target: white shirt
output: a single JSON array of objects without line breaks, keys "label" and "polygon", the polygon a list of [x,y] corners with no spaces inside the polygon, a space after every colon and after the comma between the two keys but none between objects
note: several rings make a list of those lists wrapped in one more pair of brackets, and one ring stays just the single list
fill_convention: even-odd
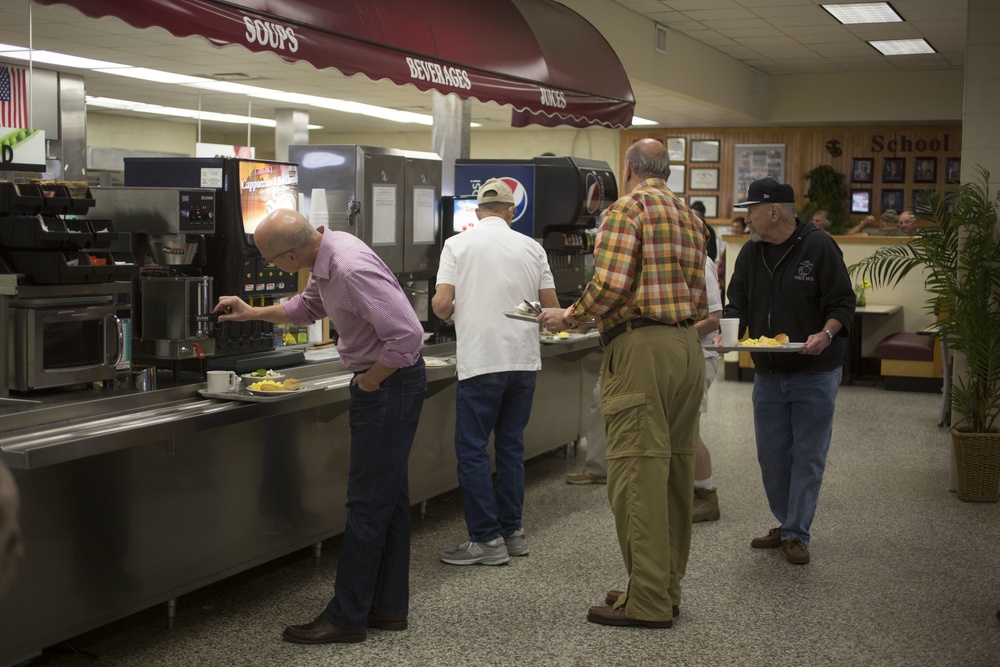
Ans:
[{"label": "white shirt", "polygon": [[[721,291],[719,286],[716,266],[710,257],[706,255],[705,276],[708,301],[708,309],[709,313],[722,311]],[[705,358],[718,357],[718,353],[704,349],[704,345],[712,345],[717,332],[710,332],[700,338]]]},{"label": "white shirt", "polygon": [[483,374],[508,371],[536,371],[541,369],[538,325],[505,317],[501,312],[513,309],[524,300],[536,301],[540,290],[556,287],[545,252],[539,243],[519,232],[512,230],[500,217],[486,217],[473,228],[447,239],[441,255],[436,282],[455,286],[455,308],[452,318],[455,322],[457,342],[457,369],[459,381]]}]

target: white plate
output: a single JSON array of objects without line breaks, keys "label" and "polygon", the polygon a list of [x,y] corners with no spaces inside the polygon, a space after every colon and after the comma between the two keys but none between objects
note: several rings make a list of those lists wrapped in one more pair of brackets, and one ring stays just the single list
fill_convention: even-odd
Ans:
[{"label": "white plate", "polygon": [[251,390],[250,388],[245,389],[246,393],[256,396],[274,397],[286,395],[301,391],[301,389],[292,390],[274,391]]},{"label": "white plate", "polygon": [[453,364],[453,362],[447,359],[435,357],[424,357],[425,367],[441,367],[448,366]]},{"label": "white plate", "polygon": [[241,375],[241,377],[248,382],[254,382],[266,380],[277,381],[282,380],[287,376],[281,373],[276,373],[266,376],[258,376],[251,373]]}]

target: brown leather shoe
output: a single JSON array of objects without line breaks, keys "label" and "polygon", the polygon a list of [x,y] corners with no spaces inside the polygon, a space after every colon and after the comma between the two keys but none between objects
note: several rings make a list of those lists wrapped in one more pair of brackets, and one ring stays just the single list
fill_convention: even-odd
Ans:
[{"label": "brown leather shoe", "polygon": [[367,625],[369,629],[378,629],[388,631],[399,631],[406,630],[408,626],[407,617],[399,617],[387,616],[373,613],[369,613],[367,620]]},{"label": "brown leather shoe", "polygon": [[322,614],[309,624],[286,627],[283,633],[283,639],[288,642],[300,644],[318,644],[339,642],[346,643],[363,642],[366,638],[366,631],[349,630],[329,622]]},{"label": "brown leather shoe", "polygon": [[659,621],[641,620],[628,617],[624,607],[617,609],[610,606],[595,606],[589,608],[587,616],[587,621],[599,624],[613,626],[625,626],[659,628],[672,628],[672,620]]},{"label": "brown leather shoe", "polygon": [[[605,601],[607,605],[614,606],[618,599],[624,592],[616,589],[610,589],[606,595]],[[680,615],[679,606],[674,604],[672,607],[672,615],[675,619]]]},{"label": "brown leather shoe", "polygon": [[781,526],[771,529],[766,536],[753,538],[751,542],[751,547],[757,549],[765,549],[778,548],[782,546],[781,531]]},{"label": "brown leather shoe", "polygon": [[788,562],[794,564],[808,564],[810,561],[810,556],[807,545],[802,542],[797,536],[783,541],[782,546],[782,550]]}]

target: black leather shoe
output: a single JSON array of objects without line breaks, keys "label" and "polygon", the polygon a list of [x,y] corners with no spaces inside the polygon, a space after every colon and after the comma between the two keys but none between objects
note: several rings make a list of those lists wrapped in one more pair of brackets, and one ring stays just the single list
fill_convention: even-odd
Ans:
[{"label": "black leather shoe", "polygon": [[286,627],[283,633],[283,639],[288,642],[300,644],[319,644],[339,642],[344,643],[352,643],[361,642],[366,639],[366,630],[357,631],[345,629],[330,622],[321,615],[310,623],[302,625]]},{"label": "black leather shoe", "polygon": [[368,629],[377,629],[389,631],[399,631],[406,630],[408,626],[408,622],[406,617],[399,617],[387,616],[373,613],[369,613],[367,620]]}]

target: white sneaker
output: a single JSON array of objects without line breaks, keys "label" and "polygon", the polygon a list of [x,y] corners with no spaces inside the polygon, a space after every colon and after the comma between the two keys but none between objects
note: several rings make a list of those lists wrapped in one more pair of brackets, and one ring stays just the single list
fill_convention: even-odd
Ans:
[{"label": "white sneaker", "polygon": [[524,529],[520,528],[504,538],[505,545],[509,555],[517,557],[529,555],[529,547],[526,538],[526,534]]},{"label": "white sneaker", "polygon": [[477,564],[490,565],[501,565],[509,563],[509,555],[502,536],[492,540],[480,543],[469,541],[454,547],[448,548],[440,553],[440,560],[445,563],[455,565],[473,565]]}]

